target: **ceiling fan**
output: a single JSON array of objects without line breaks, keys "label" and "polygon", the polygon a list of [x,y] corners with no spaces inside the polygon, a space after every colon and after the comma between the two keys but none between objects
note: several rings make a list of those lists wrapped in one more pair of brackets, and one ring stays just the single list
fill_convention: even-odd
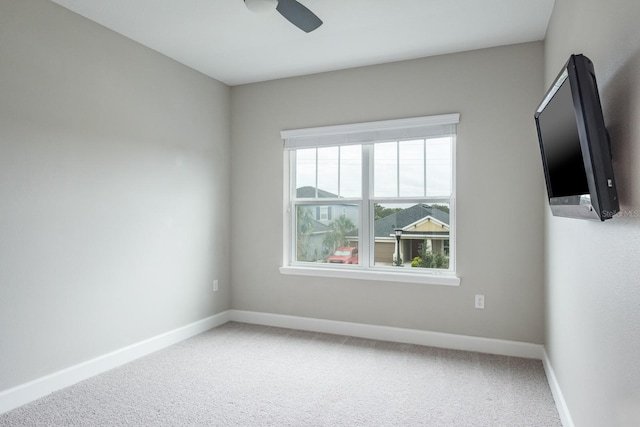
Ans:
[{"label": "ceiling fan", "polygon": [[308,33],[318,28],[324,22],[307,8],[296,0],[244,0],[246,7],[252,11],[260,13],[269,11],[275,8],[278,12],[295,26]]}]

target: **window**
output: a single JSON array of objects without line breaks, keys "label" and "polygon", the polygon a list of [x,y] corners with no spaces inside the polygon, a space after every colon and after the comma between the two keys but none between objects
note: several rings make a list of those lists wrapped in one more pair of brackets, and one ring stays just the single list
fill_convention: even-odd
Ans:
[{"label": "window", "polygon": [[285,164],[288,180],[286,187],[285,246],[283,273],[320,275],[448,284],[459,284],[455,273],[455,137],[459,114],[446,115],[286,131],[282,131],[285,147]]}]

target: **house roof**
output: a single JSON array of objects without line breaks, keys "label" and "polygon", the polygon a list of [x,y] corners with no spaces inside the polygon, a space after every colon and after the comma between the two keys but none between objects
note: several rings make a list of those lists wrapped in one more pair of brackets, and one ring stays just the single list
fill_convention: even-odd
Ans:
[{"label": "house roof", "polygon": [[326,233],[329,229],[329,227],[321,222],[314,219],[313,218],[312,223],[313,225],[311,233],[313,234],[322,233]]},{"label": "house roof", "polygon": [[[296,198],[316,198],[316,188],[311,186],[305,186],[303,187],[297,188],[296,193]],[[317,189],[318,193],[318,198],[337,198],[340,196],[321,189]]]},{"label": "house roof", "polygon": [[388,237],[394,234],[395,228],[404,228],[411,224],[415,223],[427,217],[431,217],[444,224],[449,225],[449,213],[432,206],[425,204],[418,204],[378,220],[374,224],[374,231],[375,237]]},{"label": "house roof", "polygon": [[[408,208],[390,215],[384,218],[375,221],[374,226],[374,233],[375,237],[389,237],[394,234],[395,228],[404,228],[410,225],[430,217],[444,224],[448,227],[450,218],[448,212],[441,210],[436,206],[432,206],[427,204],[417,204]],[[358,229],[356,229],[346,235],[350,237],[358,236]],[[448,231],[440,232],[429,232],[430,235],[438,235],[436,234],[449,235]],[[404,232],[407,234],[413,234],[424,235],[424,232]]]}]

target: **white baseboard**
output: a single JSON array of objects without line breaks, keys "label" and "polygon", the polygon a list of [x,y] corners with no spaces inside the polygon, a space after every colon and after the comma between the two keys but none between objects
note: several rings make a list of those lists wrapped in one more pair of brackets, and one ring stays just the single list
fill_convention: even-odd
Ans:
[{"label": "white baseboard", "polygon": [[[556,401],[560,413],[562,404],[566,408],[542,345],[512,341],[433,332],[411,329],[284,315],[238,310],[229,310],[199,321],[65,369],[16,387],[0,392],[0,413],[16,408],[46,395],[127,363],[134,360],[231,321],[350,336],[356,337],[445,348],[543,360],[552,391],[560,396]],[[566,410],[569,423],[562,419],[565,426],[574,427]]]},{"label": "white baseboard", "polygon": [[230,320],[246,323],[342,335],[387,341],[421,345],[518,357],[543,360],[544,347],[538,344],[451,334],[384,326],[319,319],[239,310],[230,310]]},{"label": "white baseboard", "polygon": [[563,394],[561,390],[549,358],[545,349],[543,352],[543,364],[549,385],[563,426],[566,427],[574,427],[574,424]]},{"label": "white baseboard", "polygon": [[115,351],[24,384],[0,392],[0,414],[23,405],[46,395],[137,359],[228,322],[230,318],[229,310],[185,326]]}]

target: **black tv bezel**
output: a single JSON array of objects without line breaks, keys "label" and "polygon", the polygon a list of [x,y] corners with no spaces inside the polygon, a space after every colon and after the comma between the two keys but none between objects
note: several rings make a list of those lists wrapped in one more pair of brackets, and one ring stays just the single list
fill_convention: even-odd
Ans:
[{"label": "black tv bezel", "polygon": [[[614,176],[609,136],[605,126],[593,63],[583,54],[573,54],[569,59],[556,78],[535,113],[535,119],[550,207],[553,215],[567,217],[585,219],[606,220],[611,218],[620,210]],[[539,118],[556,93],[567,79],[569,81],[584,168],[590,194],[579,194],[567,196],[552,197],[553,192]]]}]

